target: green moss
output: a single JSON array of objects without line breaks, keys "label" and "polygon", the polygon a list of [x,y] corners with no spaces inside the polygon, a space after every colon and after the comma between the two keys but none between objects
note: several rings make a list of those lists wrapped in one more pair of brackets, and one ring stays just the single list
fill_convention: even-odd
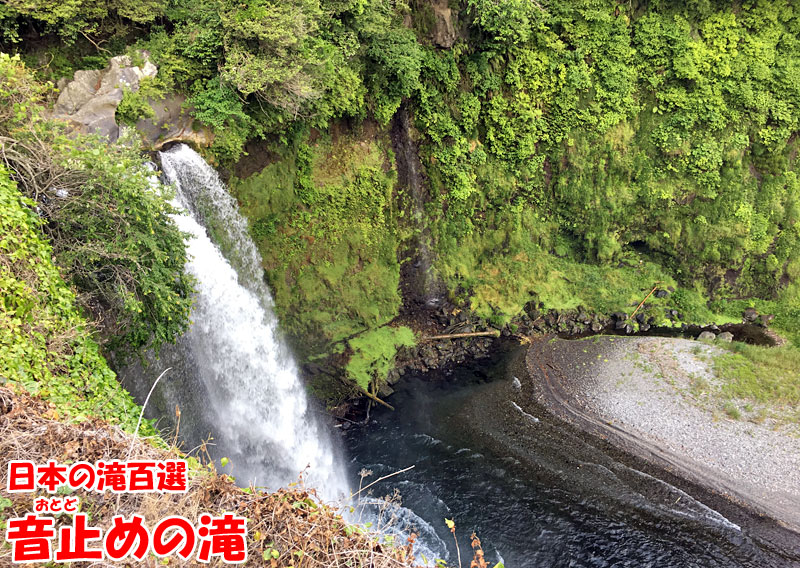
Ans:
[{"label": "green moss", "polygon": [[353,353],[346,367],[348,377],[352,380],[364,391],[368,391],[371,384],[379,384],[384,380],[393,366],[397,349],[404,346],[413,346],[416,342],[414,334],[411,329],[404,327],[384,327],[368,331],[349,341],[349,345]]},{"label": "green moss", "polygon": [[328,351],[332,345],[355,334],[384,325],[397,315],[400,304],[397,250],[400,239],[395,206],[391,197],[396,174],[383,168],[389,156],[384,141],[369,141],[342,137],[338,141],[322,140],[310,145],[304,144],[246,180],[233,180],[231,186],[252,226],[251,231],[262,255],[283,328],[297,338],[301,356],[308,357]]},{"label": "green moss", "polygon": [[791,409],[800,404],[800,349],[793,346],[785,346],[777,348],[770,348],[732,342],[729,347],[731,353],[720,355],[714,358],[714,372],[723,381],[722,394],[726,397],[768,404],[775,407]]}]

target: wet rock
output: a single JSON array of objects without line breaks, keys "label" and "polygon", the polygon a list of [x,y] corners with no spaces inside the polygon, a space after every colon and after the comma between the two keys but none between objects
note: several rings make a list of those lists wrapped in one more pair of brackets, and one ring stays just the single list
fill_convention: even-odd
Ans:
[{"label": "wet rock", "polygon": [[638,312],[634,317],[635,321],[640,324],[642,324],[645,322],[645,318],[646,318],[645,314],[641,312]]},{"label": "wet rock", "polygon": [[670,293],[666,290],[661,289],[656,291],[654,295],[655,295],[656,298],[664,298],[668,297],[669,294]]},{"label": "wet rock", "polygon": [[605,327],[599,321],[595,321],[591,323],[591,330],[596,333],[601,331]]},{"label": "wet rock", "polygon": [[720,333],[717,337],[718,342],[719,341],[726,342],[731,342],[735,336],[730,332],[725,331],[725,332]]},{"label": "wet rock", "polygon": [[612,318],[618,321],[622,321],[627,320],[627,314],[623,312],[616,312],[612,314],[611,315]]},{"label": "wet rock", "polygon": [[748,307],[750,308],[745,309],[743,313],[743,323],[753,323],[757,321],[758,317],[758,313],[756,309],[752,307]]},{"label": "wet rock", "polygon": [[647,323],[641,323],[639,327],[639,331],[642,332],[646,332],[650,330],[651,329],[651,325]]},{"label": "wet rock", "polygon": [[391,369],[387,375],[386,382],[390,385],[394,385],[399,381],[400,377],[400,373],[399,369]]},{"label": "wet rock", "polygon": [[717,336],[711,331],[707,331],[707,330],[702,332],[697,336],[697,340],[707,340],[714,341]]},{"label": "wet rock", "polygon": [[762,326],[766,327],[775,319],[775,315],[773,314],[764,314],[760,316],[760,322]]},{"label": "wet rock", "polygon": [[451,48],[457,37],[448,0],[432,0],[431,3],[435,18],[434,28],[432,34],[433,42],[440,47],[445,48]]},{"label": "wet rock", "polygon": [[625,322],[626,321],[621,320],[617,320],[615,323],[615,329],[617,330],[621,330],[625,329],[630,325]]}]

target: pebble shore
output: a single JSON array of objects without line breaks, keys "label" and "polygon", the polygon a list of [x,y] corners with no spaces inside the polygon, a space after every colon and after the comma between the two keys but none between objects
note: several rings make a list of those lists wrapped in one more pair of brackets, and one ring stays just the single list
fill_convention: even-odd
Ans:
[{"label": "pebble shore", "polygon": [[572,421],[589,425],[613,442],[620,441],[626,448],[642,455],[655,456],[658,461],[738,502],[742,502],[800,533],[800,437],[797,426],[766,419],[754,422],[744,417],[735,420],[726,414],[719,399],[714,394],[718,379],[713,375],[712,358],[722,352],[719,347],[692,340],[656,337],[596,337],[578,341],[554,341],[531,350],[527,363],[533,371],[541,370],[548,384],[539,394],[539,401]]}]

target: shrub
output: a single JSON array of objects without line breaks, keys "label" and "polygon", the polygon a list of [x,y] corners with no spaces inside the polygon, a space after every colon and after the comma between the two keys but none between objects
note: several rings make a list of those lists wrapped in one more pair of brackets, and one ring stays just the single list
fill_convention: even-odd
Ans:
[{"label": "shrub", "polygon": [[123,354],[172,341],[187,328],[193,284],[183,270],[186,260],[183,235],[169,217],[173,210],[167,201],[168,194],[151,183],[152,172],[146,167],[133,140],[122,137],[115,145],[95,136],[66,136],[66,125],[43,118],[39,106],[40,90],[19,62],[7,57],[0,57],[0,92],[8,93],[13,103],[11,111],[0,115],[0,136],[4,149],[3,157],[12,177],[27,196],[35,200],[40,214],[47,222],[42,229],[52,244],[55,257],[66,278],[78,291],[78,303],[99,324],[109,347]]},{"label": "shrub", "polygon": [[[41,221],[34,212],[35,203],[22,195],[4,167],[0,164],[0,289],[4,290],[0,298],[0,382],[9,381],[55,405],[56,412],[76,416],[97,416],[121,425],[129,431],[134,430],[140,411],[127,392],[122,389],[100,353],[98,345],[91,337],[93,329],[81,316],[75,306],[75,297],[52,262],[52,250],[40,234]],[[152,433],[152,427],[146,424],[145,430]]]}]

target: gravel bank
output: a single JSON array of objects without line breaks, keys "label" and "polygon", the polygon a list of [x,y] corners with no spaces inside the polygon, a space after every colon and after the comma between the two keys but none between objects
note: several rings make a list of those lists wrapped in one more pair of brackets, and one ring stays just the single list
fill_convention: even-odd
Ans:
[{"label": "gravel bank", "polygon": [[537,379],[537,400],[563,418],[602,436],[625,449],[774,519],[800,533],[800,438],[796,428],[781,426],[767,419],[759,423],[729,418],[712,395],[715,379],[710,369],[711,358],[718,348],[689,340],[657,337],[621,338],[598,337],[580,341],[538,342],[530,348],[527,360],[529,370]]}]

